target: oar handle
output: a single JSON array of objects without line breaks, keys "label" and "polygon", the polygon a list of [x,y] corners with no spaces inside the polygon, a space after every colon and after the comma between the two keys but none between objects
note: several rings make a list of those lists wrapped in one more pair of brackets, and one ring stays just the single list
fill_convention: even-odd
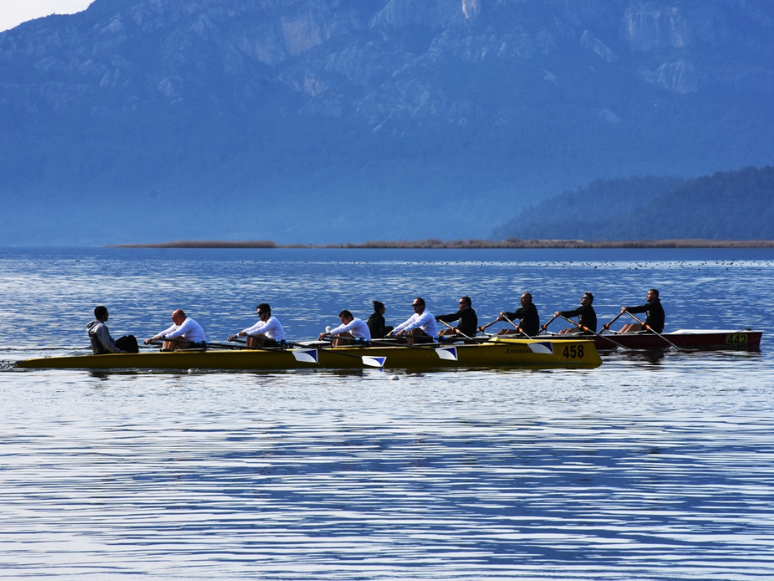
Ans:
[{"label": "oar handle", "polygon": [[498,318],[483,326],[479,327],[478,331],[483,332],[489,327],[493,325],[499,321],[500,319]]},{"label": "oar handle", "polygon": [[627,311],[624,312],[627,314],[637,322],[643,326],[643,328],[651,329],[650,328],[650,327],[643,322],[643,321],[627,310]]},{"label": "oar handle", "polygon": [[588,328],[587,328],[580,323],[574,321],[569,318],[564,316],[565,315],[560,315],[561,318],[581,329],[588,332]]},{"label": "oar handle", "polygon": [[516,329],[521,332],[521,330],[519,326],[517,325],[510,319],[506,316],[505,315],[501,315],[502,319],[503,319],[509,323]]},{"label": "oar handle", "polygon": [[621,316],[622,316],[623,312],[622,312],[617,315],[611,320],[607,323],[603,325],[602,330],[602,331],[609,330],[610,326]]},{"label": "oar handle", "polygon": [[558,317],[556,315],[553,317],[547,322],[543,325],[541,326],[540,331],[543,332],[547,331],[547,327]]},{"label": "oar handle", "polygon": [[206,342],[201,342],[192,341],[188,339],[180,338],[166,338],[156,341],[151,341],[145,345],[163,346],[164,342],[181,343],[187,343],[189,344],[188,348],[206,350],[208,345]]},{"label": "oar handle", "polygon": [[625,312],[631,317],[645,329],[650,331],[660,336],[660,334],[653,329],[650,325],[648,325],[640,319],[633,314],[628,311]]},{"label": "oar handle", "polygon": [[501,315],[502,318],[509,323],[516,329],[518,333],[523,334],[525,337],[530,338],[530,336],[524,332],[522,328],[514,323],[514,322],[504,315]]},{"label": "oar handle", "polygon": [[472,340],[472,338],[465,334],[460,331],[459,330],[459,329],[455,330],[454,327],[445,321],[439,319],[442,323],[450,329],[452,329],[457,334],[462,336],[467,339]]}]

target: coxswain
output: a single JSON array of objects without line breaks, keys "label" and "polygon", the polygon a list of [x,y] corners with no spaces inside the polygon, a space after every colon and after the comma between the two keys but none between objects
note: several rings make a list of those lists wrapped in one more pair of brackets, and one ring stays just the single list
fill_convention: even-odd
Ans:
[{"label": "coxswain", "polygon": [[109,332],[108,328],[105,324],[109,318],[109,314],[108,309],[104,306],[97,306],[94,310],[95,320],[87,324],[87,330],[94,355],[112,353],[136,353],[139,351],[136,338],[132,335],[123,336],[114,341]]}]

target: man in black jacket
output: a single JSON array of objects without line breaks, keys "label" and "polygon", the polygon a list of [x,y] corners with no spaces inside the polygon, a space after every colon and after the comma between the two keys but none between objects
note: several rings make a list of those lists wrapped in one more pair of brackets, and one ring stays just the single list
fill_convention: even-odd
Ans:
[{"label": "man in black jacket", "polygon": [[[633,314],[640,313],[646,313],[645,325],[653,331],[657,333],[662,333],[665,325],[665,313],[660,301],[658,289],[650,289],[647,294],[647,303],[641,306],[625,307],[621,307],[621,313],[628,312]],[[623,326],[619,332],[624,333],[635,332],[643,330],[643,326],[639,323],[631,323]]]},{"label": "man in black jacket", "polygon": [[597,320],[595,311],[592,305],[594,298],[592,293],[586,292],[581,299],[581,307],[573,310],[565,311],[556,311],[555,317],[561,316],[567,318],[577,316],[579,326],[574,328],[562,329],[558,334],[579,333],[588,333],[583,327],[587,329],[591,332],[596,332],[597,326]]},{"label": "man in black jacket", "polygon": [[514,312],[501,312],[498,321],[508,320],[512,322],[519,318],[519,323],[518,328],[507,328],[499,330],[498,335],[521,333],[525,334],[531,337],[538,335],[540,328],[539,317],[537,309],[532,300],[532,296],[529,292],[525,292],[521,297],[520,301],[522,306]]},{"label": "man in black jacket", "polygon": [[438,334],[442,336],[461,335],[471,339],[476,334],[478,323],[476,312],[472,307],[472,302],[469,296],[462,296],[459,301],[459,311],[451,314],[436,316],[434,320],[450,323],[458,320],[458,326],[445,329]]}]

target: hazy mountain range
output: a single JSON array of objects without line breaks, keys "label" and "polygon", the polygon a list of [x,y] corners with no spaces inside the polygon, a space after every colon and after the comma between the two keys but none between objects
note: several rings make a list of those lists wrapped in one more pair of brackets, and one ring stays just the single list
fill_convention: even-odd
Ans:
[{"label": "hazy mountain range", "polygon": [[774,4],[768,0],[157,0],[97,0],[83,13],[35,20],[0,34],[0,193],[4,215],[0,244],[93,244],[191,239],[274,240],[278,242],[357,242],[366,240],[486,237],[529,206],[559,192],[589,185],[593,180],[653,175],[688,178],[774,162]]},{"label": "hazy mountain range", "polygon": [[737,240],[772,240],[774,234],[774,167],[769,166],[762,168],[749,168],[686,180],[672,177],[635,177],[594,181],[587,187],[553,196],[521,211],[517,216],[494,230],[494,237],[499,240],[516,239],[577,239],[590,241],[663,240],[675,238],[675,232],[684,239]]}]

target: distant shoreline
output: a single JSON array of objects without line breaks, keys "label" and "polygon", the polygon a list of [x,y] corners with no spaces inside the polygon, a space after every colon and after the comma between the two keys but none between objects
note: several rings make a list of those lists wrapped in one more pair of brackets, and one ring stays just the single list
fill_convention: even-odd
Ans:
[{"label": "distant shoreline", "polygon": [[175,241],[162,243],[109,245],[113,248],[174,248],[207,249],[596,249],[677,248],[774,248],[774,240],[729,240],[685,239],[618,241],[550,240],[530,240],[510,239],[503,241],[477,240],[479,239],[446,241],[435,239],[418,241],[376,241],[361,243],[331,244],[276,244],[270,241]]}]

